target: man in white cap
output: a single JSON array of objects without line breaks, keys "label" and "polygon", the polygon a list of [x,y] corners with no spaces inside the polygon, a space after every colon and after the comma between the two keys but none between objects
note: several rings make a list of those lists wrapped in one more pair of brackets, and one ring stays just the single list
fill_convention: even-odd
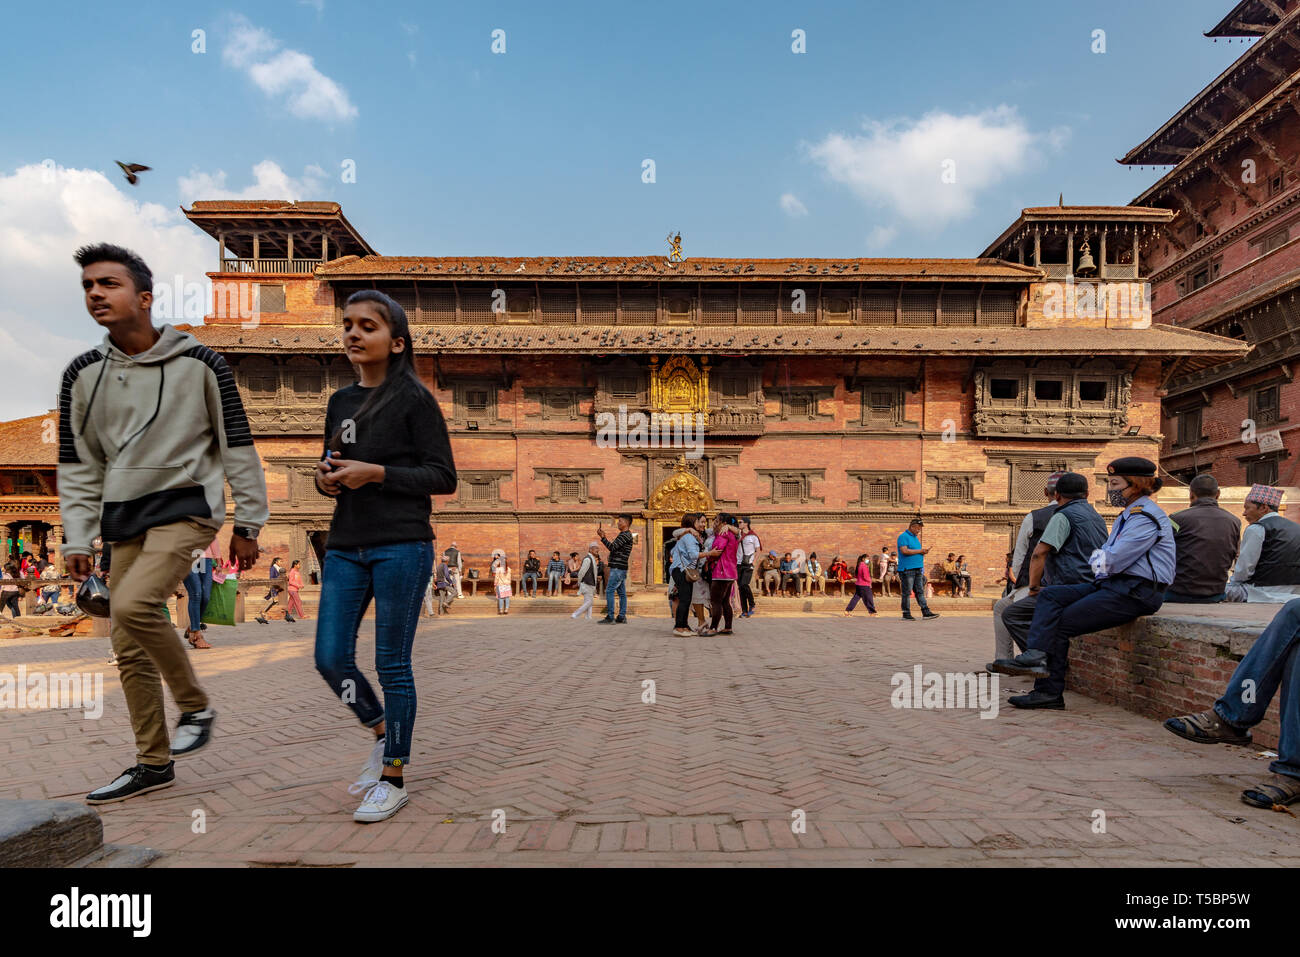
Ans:
[{"label": "man in white cap", "polygon": [[455,597],[463,597],[461,586],[461,576],[463,568],[463,560],[456,542],[452,541],[446,552],[446,560],[449,567],[452,586]]},{"label": "man in white cap", "polygon": [[1246,497],[1242,512],[1249,524],[1243,533],[1240,550],[1233,572],[1225,589],[1225,602],[1287,602],[1300,595],[1300,526],[1278,514],[1283,492],[1278,488],[1255,484]]}]

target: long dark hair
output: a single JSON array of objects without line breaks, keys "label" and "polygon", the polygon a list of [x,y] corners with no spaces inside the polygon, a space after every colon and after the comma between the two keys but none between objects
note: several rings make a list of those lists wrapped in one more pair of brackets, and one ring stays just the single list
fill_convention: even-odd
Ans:
[{"label": "long dark hair", "polygon": [[860,555],[855,563],[854,570],[855,576],[859,566],[866,562],[869,556],[865,553]]},{"label": "long dark hair", "polygon": [[[374,289],[354,292],[346,299],[345,307],[361,302],[375,303],[389,328],[391,338],[405,340],[404,351],[390,355],[385,378],[366,398],[353,419],[354,427],[358,429],[366,422],[375,420],[388,406],[399,400],[413,401],[426,406],[440,418],[442,414],[436,400],[420,379],[415,368],[414,345],[405,311],[401,305],[384,293]],[[342,425],[330,438],[328,444],[330,451],[343,452]]]}]

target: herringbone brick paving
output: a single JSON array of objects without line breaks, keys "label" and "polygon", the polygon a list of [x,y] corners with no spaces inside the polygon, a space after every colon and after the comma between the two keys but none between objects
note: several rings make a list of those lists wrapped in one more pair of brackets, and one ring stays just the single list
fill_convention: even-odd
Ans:
[{"label": "herringbone brick paving", "polygon": [[[423,621],[413,655],[420,703],[414,751],[406,777],[411,803],[389,822],[361,826],[350,821],[357,800],[345,792],[369,750],[369,738],[316,674],[312,662],[313,621],[210,629],[214,649],[192,654],[220,717],[212,746],[177,765],[176,787],[101,810],[107,843],[150,845],[166,853],[156,866],[705,863],[728,864],[1037,865],[1294,865],[1300,862],[1300,823],[1288,815],[1250,809],[1238,801],[1239,790],[1265,772],[1267,761],[1248,748],[1206,748],[1178,740],[1151,721],[1070,693],[1067,712],[1016,712],[1004,699],[1028,686],[1028,679],[1003,679],[998,717],[981,720],[978,710],[907,710],[891,707],[891,676],[921,663],[926,671],[972,672],[991,656],[988,616],[946,616],[937,622],[762,616],[738,623],[735,637],[674,639],[665,619],[633,618],[628,626],[598,626],[545,617]],[[0,723],[1,797],[79,799],[133,762],[130,726],[105,639],[13,639],[0,645],[0,670],[103,671],[107,702],[102,720],[58,710],[8,712]],[[373,632],[366,622],[357,659],[373,678]],[[655,681],[655,703],[642,703],[643,679]],[[806,832],[790,828],[796,809],[806,815]],[[493,831],[493,811],[505,812],[505,833]],[[1105,812],[1106,833],[1093,833],[1096,810]],[[205,834],[192,827],[198,810],[206,816]]]}]

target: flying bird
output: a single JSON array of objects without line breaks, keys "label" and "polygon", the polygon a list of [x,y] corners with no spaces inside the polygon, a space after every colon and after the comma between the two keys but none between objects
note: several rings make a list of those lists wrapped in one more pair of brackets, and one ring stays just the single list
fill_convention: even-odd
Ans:
[{"label": "flying bird", "polygon": [[151,170],[150,167],[137,163],[126,164],[119,161],[115,161],[123,172],[127,181],[131,185],[137,185],[138,181],[137,173]]}]

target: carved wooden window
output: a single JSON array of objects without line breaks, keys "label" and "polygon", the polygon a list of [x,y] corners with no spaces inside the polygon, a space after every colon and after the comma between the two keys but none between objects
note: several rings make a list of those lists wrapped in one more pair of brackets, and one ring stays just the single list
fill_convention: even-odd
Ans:
[{"label": "carved wooden window", "polygon": [[813,480],[823,478],[825,473],[825,469],[799,470],[769,470],[761,469],[755,471],[758,476],[768,478],[771,482],[771,495],[766,498],[759,498],[758,501],[773,504],[797,504],[824,503],[824,498],[811,496],[811,484]]},{"label": "carved wooden window", "polygon": [[749,382],[748,377],[736,375],[722,376],[719,382],[719,392],[722,400],[741,401],[749,399]]},{"label": "carved wooden window", "polygon": [[459,295],[462,320],[467,323],[495,323],[497,318],[493,308],[493,303],[491,295],[492,289],[491,285],[461,285]]},{"label": "carved wooden window", "polygon": [[509,471],[467,471],[458,473],[457,497],[446,505],[453,508],[492,505],[506,505],[501,496],[501,484],[510,479],[513,473]]},{"label": "carved wooden window", "polygon": [[901,424],[903,417],[903,393],[901,385],[897,383],[871,383],[863,389],[863,419],[864,423],[887,427]]},{"label": "carved wooden window", "polygon": [[668,320],[673,322],[686,323],[691,321],[693,317],[693,306],[691,296],[687,293],[674,290],[665,294],[665,310]]},{"label": "carved wooden window", "polygon": [[1285,187],[1285,171],[1279,171],[1269,178],[1268,187],[1268,193],[1269,197],[1275,196],[1282,192]]},{"label": "carved wooden window", "polygon": [[548,487],[546,496],[539,496],[536,501],[537,505],[556,504],[587,504],[591,502],[601,502],[600,498],[590,494],[590,478],[594,476],[598,477],[603,473],[603,469],[568,469],[556,470],[539,468],[534,470],[534,477],[547,483]]},{"label": "carved wooden window", "polygon": [[1266,254],[1275,250],[1286,244],[1289,240],[1289,228],[1282,228],[1271,233],[1263,239],[1260,245],[1260,255]]},{"label": "carved wooden window", "polygon": [[818,400],[825,398],[831,398],[834,389],[822,388],[784,392],[780,393],[781,403],[780,419],[785,420],[815,420],[832,418],[831,413],[821,414]]},{"label": "carved wooden window", "polygon": [[975,504],[975,483],[983,479],[982,473],[931,473],[926,477],[935,481],[933,503],[938,504]]},{"label": "carved wooden window", "polygon": [[738,297],[737,290],[729,285],[720,287],[705,287],[701,304],[701,321],[705,324],[736,324]]},{"label": "carved wooden window", "polygon": [[639,385],[636,377],[628,375],[611,376],[610,385],[611,395],[617,399],[636,399],[639,394]]},{"label": "carved wooden window", "polygon": [[238,368],[243,380],[248,399],[254,402],[275,402],[278,398],[280,370],[268,360],[257,358],[244,360]]},{"label": "carved wooden window", "polygon": [[823,315],[826,320],[836,322],[847,322],[851,320],[853,309],[853,291],[841,288],[832,287],[825,290],[822,299],[822,305]]},{"label": "carved wooden window", "polygon": [[1044,378],[1035,376],[1033,382],[1034,404],[1060,405],[1064,401],[1065,389],[1064,380],[1057,378]]},{"label": "carved wooden window", "polygon": [[1279,388],[1276,384],[1257,389],[1252,393],[1250,416],[1254,421],[1257,428],[1271,426],[1281,421],[1279,406]]},{"label": "carved wooden window", "polygon": [[932,290],[905,290],[902,294],[901,304],[902,308],[901,317],[903,325],[935,325],[937,317],[937,293]]},{"label": "carved wooden window", "polygon": [[1056,470],[1067,470],[1067,463],[1062,463],[1043,466],[1023,466],[1018,464],[1012,465],[1010,494],[1012,504],[1028,504],[1039,505],[1045,502],[1044,490],[1050,475]]},{"label": "carved wooden window", "polygon": [[858,505],[867,508],[882,508],[903,506],[902,483],[914,479],[913,473],[898,471],[848,471],[849,480],[858,480],[860,491]]},{"label": "carved wooden window", "polygon": [[467,414],[486,414],[488,407],[488,393],[486,389],[467,389],[465,393],[465,408]]},{"label": "carved wooden window", "polygon": [[1019,399],[1020,393],[1020,378],[995,377],[990,380],[990,398],[996,402],[1016,403]]},{"label": "carved wooden window", "polygon": [[1202,439],[1202,408],[1199,406],[1175,412],[1175,417],[1177,425],[1177,438],[1176,445],[1180,447],[1188,447],[1198,445]]},{"label": "carved wooden window", "polygon": [[19,473],[13,476],[12,483],[13,495],[35,495],[42,494],[42,484],[34,473]]},{"label": "carved wooden window", "polygon": [[580,292],[580,303],[583,323],[593,325],[612,325],[616,323],[617,303],[617,294],[613,287],[583,285]]},{"label": "carved wooden window", "polygon": [[763,286],[751,286],[747,284],[743,289],[741,298],[742,322],[748,325],[771,325],[777,322],[777,304],[775,287]]},{"label": "carved wooden window", "polygon": [[972,326],[976,325],[976,295],[974,291],[958,290],[945,290],[942,295],[941,304],[942,321],[944,325],[959,325]]},{"label": "carved wooden window", "polygon": [[1109,383],[1105,380],[1092,380],[1082,379],[1079,383],[1079,396],[1081,404],[1104,404],[1107,398]]},{"label": "carved wooden window", "polygon": [[1276,454],[1246,464],[1246,485],[1261,484],[1271,486],[1277,484],[1279,471],[1279,458]]},{"label": "carved wooden window", "polygon": [[577,288],[567,286],[558,288],[541,288],[541,319],[544,324],[571,324],[577,322]]},{"label": "carved wooden window", "polygon": [[483,428],[497,420],[498,396],[497,383],[490,381],[463,380],[452,382],[453,402],[453,420],[462,427],[470,423],[476,423],[476,427]]},{"label": "carved wooden window", "polygon": [[1065,361],[1045,359],[1032,363],[1004,359],[975,371],[975,406],[973,424],[977,435],[1003,434],[1042,438],[1056,434],[1093,435],[1119,435],[1127,428],[1132,375],[1107,359],[1092,360],[1077,368]]},{"label": "carved wooden window", "polygon": [[863,294],[859,316],[859,320],[862,324],[873,325],[896,325],[897,311],[897,291],[888,289],[866,289]]},{"label": "carved wooden window", "polygon": [[658,296],[655,288],[645,288],[625,287],[621,294],[622,324],[654,324],[657,320]]},{"label": "carved wooden window", "polygon": [[260,313],[282,313],[286,311],[285,285],[281,284],[272,284],[258,283],[257,288],[257,308]]},{"label": "carved wooden window", "polygon": [[[506,292],[506,300],[505,307],[508,320],[515,322],[527,322],[532,320],[534,307],[533,296],[530,292],[524,290],[512,289]],[[543,303],[543,321],[547,321],[545,310],[546,303],[544,298]],[[565,321],[573,321],[572,309],[570,314]]]}]

